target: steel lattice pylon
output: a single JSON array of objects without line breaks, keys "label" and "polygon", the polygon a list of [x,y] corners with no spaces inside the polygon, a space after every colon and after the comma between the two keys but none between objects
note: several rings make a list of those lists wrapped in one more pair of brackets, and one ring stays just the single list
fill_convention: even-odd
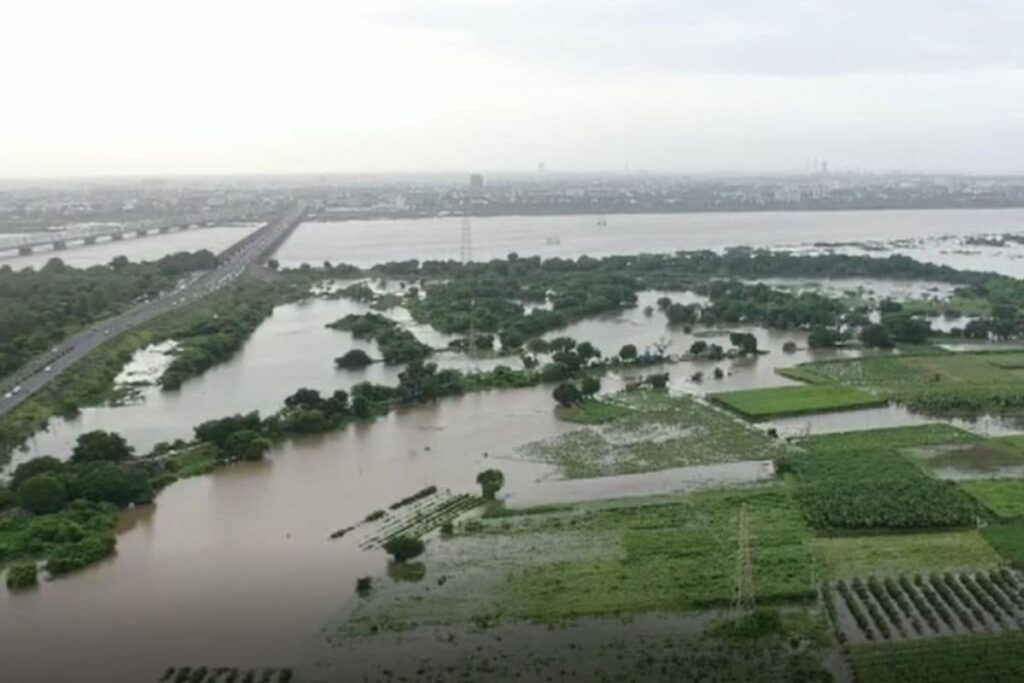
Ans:
[{"label": "steel lattice pylon", "polygon": [[[461,230],[460,255],[464,270],[468,273],[472,263],[473,256],[471,222],[470,215],[465,215],[462,220]],[[471,293],[469,304],[469,318],[470,324],[467,338],[465,351],[470,359],[474,359],[476,354],[475,319],[474,315],[475,303],[475,294]]]},{"label": "steel lattice pylon", "polygon": [[738,523],[738,534],[736,572],[736,581],[732,606],[735,611],[751,611],[754,607],[754,596],[752,563],[750,547],[750,537],[747,506],[744,502],[740,509]]}]

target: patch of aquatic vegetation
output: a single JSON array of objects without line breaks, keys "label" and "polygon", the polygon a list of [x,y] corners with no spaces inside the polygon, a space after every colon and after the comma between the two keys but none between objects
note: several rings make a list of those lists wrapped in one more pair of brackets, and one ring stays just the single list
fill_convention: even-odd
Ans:
[{"label": "patch of aquatic vegetation", "polygon": [[552,438],[527,444],[516,451],[517,455],[526,459],[557,465],[566,478],[579,478],[636,473],[686,466],[771,458],[778,450],[776,443],[764,434],[723,411],[704,404],[689,396],[673,396],[664,391],[646,390],[625,393],[585,404],[566,418],[588,426],[582,429]]}]

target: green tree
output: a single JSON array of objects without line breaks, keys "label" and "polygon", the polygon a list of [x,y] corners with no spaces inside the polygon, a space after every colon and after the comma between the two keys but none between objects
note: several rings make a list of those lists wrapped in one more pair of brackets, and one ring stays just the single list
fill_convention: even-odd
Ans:
[{"label": "green tree", "polygon": [[296,408],[319,409],[323,401],[319,391],[308,388],[301,388],[295,392],[284,400],[285,405],[290,408]]},{"label": "green tree", "polygon": [[578,344],[575,350],[576,353],[581,359],[584,364],[592,359],[601,358],[601,351],[588,341],[585,341]]},{"label": "green tree", "polygon": [[823,326],[813,326],[808,336],[808,346],[811,348],[828,348],[838,345],[843,336],[835,329]]},{"label": "green tree", "polygon": [[549,350],[549,344],[545,339],[538,337],[527,340],[526,347],[533,354],[547,353]]},{"label": "green tree", "polygon": [[366,352],[361,349],[352,349],[342,355],[336,358],[335,363],[336,367],[347,369],[357,369],[365,367],[373,362],[371,358]]},{"label": "green tree", "polygon": [[659,389],[663,389],[667,387],[669,380],[669,373],[660,373],[647,376],[645,381],[654,388]]},{"label": "green tree", "polygon": [[116,433],[96,430],[79,435],[72,453],[71,462],[111,461],[120,462],[133,456],[133,450],[127,443],[123,437]]},{"label": "green tree", "polygon": [[81,499],[97,502],[107,502],[122,507],[135,503],[149,503],[154,496],[147,477],[141,472],[131,472],[109,461],[93,461],[69,465],[65,475],[68,497],[72,499]]},{"label": "green tree", "polygon": [[420,538],[410,535],[400,534],[389,539],[385,542],[383,548],[389,554],[398,562],[405,562],[421,555],[425,549],[425,544]]},{"label": "green tree", "polygon": [[495,469],[489,469],[479,473],[476,479],[477,483],[481,486],[483,499],[494,500],[497,493],[504,485],[505,479],[502,471]]},{"label": "green tree", "polygon": [[197,440],[207,442],[223,448],[229,436],[238,431],[245,429],[259,431],[261,424],[261,419],[258,412],[254,411],[244,415],[238,414],[201,423],[193,429],[195,436]]},{"label": "green tree", "polygon": [[599,378],[588,375],[582,379],[580,389],[583,396],[590,398],[597,394],[601,388],[601,382]]},{"label": "green tree", "polygon": [[356,395],[352,402],[352,412],[355,417],[361,419],[366,419],[373,416],[373,410],[371,402],[365,397],[361,395]]},{"label": "green tree", "polygon": [[552,352],[567,352],[572,350],[576,346],[576,342],[573,338],[566,336],[561,336],[550,340],[548,343],[548,349]]},{"label": "green tree", "polygon": [[873,324],[863,328],[859,336],[860,340],[865,346],[884,349],[893,348],[895,344],[887,327],[879,324]]},{"label": "green tree", "polygon": [[10,486],[12,490],[16,490],[22,482],[35,475],[48,472],[53,473],[59,473],[64,469],[65,464],[56,458],[49,456],[40,456],[19,465],[14,471],[11,477]]},{"label": "green tree", "polygon": [[705,353],[708,349],[708,345],[706,341],[701,340],[697,340],[690,345],[689,354],[695,356],[699,356]]},{"label": "green tree", "polygon": [[36,514],[44,514],[58,511],[67,503],[67,496],[65,484],[58,477],[51,473],[41,473],[28,478],[19,487],[16,493],[16,498],[18,505]]},{"label": "green tree", "polygon": [[636,359],[638,355],[637,347],[633,344],[626,344],[621,347],[618,356],[624,361],[632,361]]},{"label": "green tree", "polygon": [[567,407],[578,405],[582,399],[582,395],[579,389],[574,383],[564,382],[556,386],[552,394],[553,398],[561,405]]},{"label": "green tree", "polygon": [[667,319],[670,324],[691,324],[697,322],[699,315],[699,307],[695,305],[686,305],[678,303],[671,303],[664,311]]},{"label": "green tree", "polygon": [[756,354],[758,350],[758,345],[756,337],[750,333],[738,333],[734,332],[730,334],[730,343],[739,350],[741,354],[749,355],[750,354]]},{"label": "green tree", "polygon": [[225,441],[224,450],[229,457],[244,460],[260,460],[271,447],[271,442],[253,430],[244,429],[233,433]]}]

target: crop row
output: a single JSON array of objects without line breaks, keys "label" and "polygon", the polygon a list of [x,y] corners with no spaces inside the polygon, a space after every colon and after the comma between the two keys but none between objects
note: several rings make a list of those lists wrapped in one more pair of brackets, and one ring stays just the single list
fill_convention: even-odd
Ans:
[{"label": "crop row", "polygon": [[289,668],[240,669],[236,667],[186,667],[170,667],[165,670],[163,676],[159,679],[161,683],[287,683],[293,680],[293,670]]},{"label": "crop row", "polygon": [[[960,633],[987,633],[1020,628],[1024,623],[1024,586],[1016,573],[1005,568],[989,572],[977,573],[951,573],[894,577],[859,579],[836,582],[834,589],[852,620],[852,624],[836,619],[837,626],[844,639],[864,641],[923,638]],[[834,606],[830,611],[838,614]]]},{"label": "crop row", "polygon": [[459,494],[452,496],[433,496],[428,499],[429,503],[419,506],[416,510],[389,520],[382,526],[377,534],[365,540],[359,547],[365,549],[379,547],[389,539],[401,535],[422,536],[443,526],[465,512],[479,505],[482,499],[466,494]]}]

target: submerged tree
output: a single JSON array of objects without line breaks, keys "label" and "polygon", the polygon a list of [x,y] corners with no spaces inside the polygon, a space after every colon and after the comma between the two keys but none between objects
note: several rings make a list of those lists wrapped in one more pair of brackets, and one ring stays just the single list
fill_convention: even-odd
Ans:
[{"label": "submerged tree", "polygon": [[385,542],[383,548],[389,554],[398,562],[405,562],[422,554],[425,549],[425,544],[420,538],[410,535],[400,534],[389,539]]},{"label": "submerged tree", "polygon": [[477,482],[481,487],[483,497],[488,500],[493,500],[498,491],[503,487],[505,479],[502,471],[495,469],[490,469],[480,472],[477,476]]}]

